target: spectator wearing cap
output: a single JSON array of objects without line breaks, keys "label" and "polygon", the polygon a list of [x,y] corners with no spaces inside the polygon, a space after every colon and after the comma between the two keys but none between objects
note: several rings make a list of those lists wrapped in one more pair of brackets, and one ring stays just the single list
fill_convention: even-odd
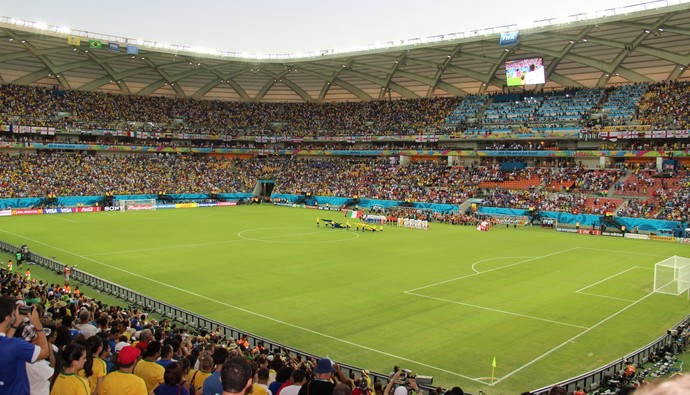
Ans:
[{"label": "spectator wearing cap", "polygon": [[316,376],[301,387],[299,391],[298,395],[332,395],[336,384],[331,379],[335,371],[343,383],[348,381],[340,370],[338,365],[333,363],[329,358],[321,358],[314,370]]},{"label": "spectator wearing cap", "polygon": [[292,384],[281,389],[279,392],[280,395],[298,395],[300,388],[306,383],[307,379],[307,375],[305,371],[301,369],[295,369],[292,373]]},{"label": "spectator wearing cap", "polygon": [[119,369],[108,374],[103,381],[100,395],[148,395],[146,384],[142,378],[132,374],[135,364],[142,351],[132,346],[125,346],[119,352],[117,358]]},{"label": "spectator wearing cap", "polygon": [[61,353],[60,361],[62,366],[61,372],[55,379],[50,394],[53,395],[91,395],[91,389],[87,380],[81,377],[77,374],[80,369],[82,369],[86,360],[86,347],[78,343],[72,343],[65,348]]},{"label": "spectator wearing cap", "polygon": [[[54,373],[55,357],[54,358],[53,348],[49,345],[49,359],[42,359],[38,360],[33,363],[26,363],[26,367],[30,388],[31,395],[48,395],[50,392],[50,380]],[[26,341],[35,345],[37,345],[38,335],[32,323],[24,326],[22,336]],[[49,332],[53,330],[45,326],[44,331],[49,338]]]},{"label": "spectator wearing cap", "polygon": [[160,355],[161,349],[161,344],[155,341],[153,341],[147,346],[146,355],[135,367],[133,373],[146,381],[147,391],[150,393],[160,384],[164,382],[164,375],[165,369],[160,365],[156,363],[156,362]]},{"label": "spectator wearing cap", "polygon": [[212,357],[214,365],[214,372],[203,381],[203,395],[214,395],[222,392],[221,375],[221,370],[229,355],[229,353],[227,349],[223,347],[216,347],[213,352]]},{"label": "spectator wearing cap", "polygon": [[30,390],[25,364],[27,362],[31,363],[49,356],[49,346],[39,317],[35,307],[28,316],[37,333],[37,344],[32,344],[21,338],[13,337],[18,326],[16,325],[24,320],[25,315],[19,314],[19,306],[10,297],[2,296],[0,300],[0,381],[0,392],[11,394],[28,395]]},{"label": "spectator wearing cap", "polygon": [[251,392],[249,390],[252,385],[252,368],[248,361],[241,357],[233,357],[224,364],[221,370],[221,381],[223,390],[222,395],[244,395]]}]

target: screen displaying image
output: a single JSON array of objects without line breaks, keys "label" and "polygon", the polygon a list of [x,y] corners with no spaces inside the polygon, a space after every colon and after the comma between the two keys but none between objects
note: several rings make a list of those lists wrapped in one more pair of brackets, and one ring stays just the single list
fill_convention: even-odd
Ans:
[{"label": "screen displaying image", "polygon": [[506,61],[506,78],[508,86],[517,86],[524,85],[545,84],[545,75],[542,58],[528,58],[524,59],[511,61]]}]

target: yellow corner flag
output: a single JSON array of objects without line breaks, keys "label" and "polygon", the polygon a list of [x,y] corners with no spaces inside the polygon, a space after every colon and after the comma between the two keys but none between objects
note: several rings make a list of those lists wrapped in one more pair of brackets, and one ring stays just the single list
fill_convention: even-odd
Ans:
[{"label": "yellow corner flag", "polygon": [[494,376],[496,365],[496,358],[494,355],[492,362],[492,375],[491,373],[492,384],[494,381],[495,374]]}]

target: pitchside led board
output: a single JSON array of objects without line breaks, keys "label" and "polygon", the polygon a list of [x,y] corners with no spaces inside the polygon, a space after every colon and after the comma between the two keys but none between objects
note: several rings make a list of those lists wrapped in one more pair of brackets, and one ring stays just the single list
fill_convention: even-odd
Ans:
[{"label": "pitchside led board", "polygon": [[545,83],[545,73],[543,65],[543,59],[539,57],[537,58],[528,58],[518,60],[506,61],[506,76],[507,86],[533,85]]}]

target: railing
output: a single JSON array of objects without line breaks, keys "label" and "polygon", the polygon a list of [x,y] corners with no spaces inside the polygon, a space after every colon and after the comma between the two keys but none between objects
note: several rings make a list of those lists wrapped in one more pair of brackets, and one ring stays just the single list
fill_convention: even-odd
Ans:
[{"label": "railing", "polygon": [[[222,323],[164,302],[141,294],[135,291],[74,268],[69,276],[76,281],[87,285],[100,292],[110,295],[148,311],[198,330],[204,329],[210,331],[220,329],[220,334],[228,338],[239,339],[241,335],[246,335],[251,348],[255,347],[261,340],[270,351],[286,352],[290,355],[303,359],[308,358],[320,358],[318,356],[242,331]],[[596,387],[608,377],[615,376],[625,368],[627,362],[631,362],[637,365],[647,362],[650,356],[661,350],[675,341],[675,334],[670,330],[665,334],[655,341],[618,360],[586,373],[563,381],[557,384],[572,392],[578,386],[585,389]],[[66,265],[55,260],[30,252],[28,260],[57,273],[62,274]],[[346,376],[353,372],[357,375],[363,369],[352,365],[340,364],[341,368]],[[13,253],[21,249],[16,246],[0,240],[0,250]],[[390,376],[381,373],[371,372],[369,376],[386,384]],[[690,314],[672,328],[680,334],[679,327],[690,324]],[[554,384],[531,391],[534,395],[546,394]],[[430,385],[419,385],[430,394],[436,389]]]}]

